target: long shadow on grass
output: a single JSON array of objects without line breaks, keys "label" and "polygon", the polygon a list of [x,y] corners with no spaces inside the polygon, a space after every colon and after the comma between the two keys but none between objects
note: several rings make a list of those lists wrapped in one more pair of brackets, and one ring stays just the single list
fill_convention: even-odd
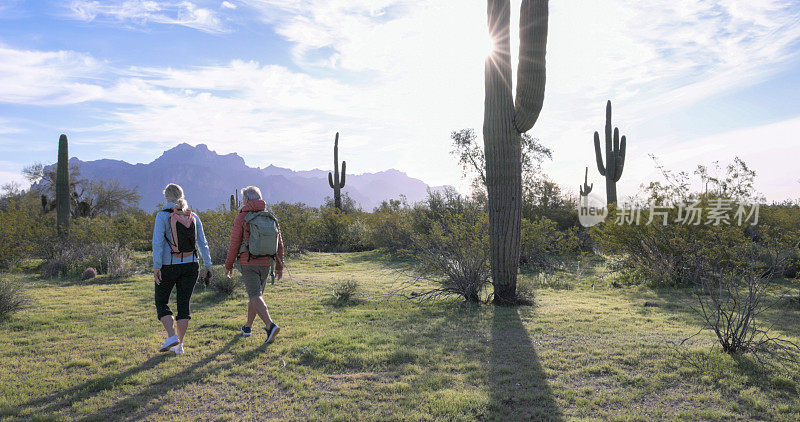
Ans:
[{"label": "long shadow on grass", "polygon": [[134,375],[151,369],[163,362],[168,358],[167,354],[160,354],[150,358],[141,364],[122,372],[92,379],[76,386],[65,389],[40,398],[34,399],[17,406],[18,410],[28,409],[33,410],[37,413],[47,414],[69,406],[73,403],[82,401],[98,394],[106,390],[112,389],[120,385],[125,385]]},{"label": "long shadow on grass", "polygon": [[564,419],[554,400],[544,372],[540,364],[533,344],[522,322],[517,308],[496,306],[494,309],[490,343],[489,388],[489,420],[549,420],[558,421]]},{"label": "long shadow on grass", "polygon": [[[96,420],[108,420],[119,418],[123,415],[137,419],[142,419],[159,411],[162,406],[167,405],[163,401],[154,400],[174,390],[179,390],[186,385],[230,368],[234,365],[243,364],[264,353],[265,344],[235,357],[228,362],[220,364],[214,364],[222,355],[230,352],[231,348],[243,338],[236,335],[221,348],[181,371],[164,379],[160,379],[141,390],[131,395],[120,399],[110,406],[99,410],[95,414],[79,419],[83,421]],[[142,403],[152,403],[142,407]]]}]

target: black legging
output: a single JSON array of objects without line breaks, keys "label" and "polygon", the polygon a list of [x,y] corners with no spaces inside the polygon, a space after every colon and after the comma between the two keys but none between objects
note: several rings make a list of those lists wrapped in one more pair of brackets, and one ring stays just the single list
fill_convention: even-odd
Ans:
[{"label": "black legging", "polygon": [[168,305],[169,298],[173,288],[173,286],[177,286],[177,307],[178,311],[177,320],[186,319],[191,319],[190,312],[190,300],[198,275],[198,262],[187,263],[168,265],[163,265],[161,269],[161,280],[160,284],[155,284],[155,304],[159,320],[166,315],[173,315]]}]

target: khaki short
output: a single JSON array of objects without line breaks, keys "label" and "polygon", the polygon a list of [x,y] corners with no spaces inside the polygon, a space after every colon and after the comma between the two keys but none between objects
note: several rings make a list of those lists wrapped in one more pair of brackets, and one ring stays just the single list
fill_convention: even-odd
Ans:
[{"label": "khaki short", "polygon": [[244,283],[247,294],[249,298],[253,298],[262,296],[266,281],[270,274],[270,266],[253,266],[241,265],[240,269],[242,274],[241,278]]}]

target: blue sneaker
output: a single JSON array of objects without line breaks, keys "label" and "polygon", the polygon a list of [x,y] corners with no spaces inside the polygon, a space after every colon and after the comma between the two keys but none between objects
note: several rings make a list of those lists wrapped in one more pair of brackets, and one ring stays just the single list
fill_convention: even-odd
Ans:
[{"label": "blue sneaker", "polygon": [[273,322],[270,326],[271,327],[267,328],[268,337],[265,343],[269,344],[273,342],[275,337],[278,333],[280,331],[280,327],[278,326]]},{"label": "blue sneaker", "polygon": [[241,329],[241,331],[244,337],[249,337],[251,334],[251,327],[246,326],[242,326]]}]

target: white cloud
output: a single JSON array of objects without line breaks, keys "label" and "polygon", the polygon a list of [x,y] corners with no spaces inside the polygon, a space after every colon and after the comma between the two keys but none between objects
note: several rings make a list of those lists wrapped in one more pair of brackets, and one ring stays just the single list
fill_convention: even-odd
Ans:
[{"label": "white cloud", "polygon": [[128,22],[138,25],[145,25],[151,22],[183,26],[210,33],[218,33],[226,31],[216,13],[208,9],[200,7],[189,1],[166,1],[128,0],[109,2],[102,2],[90,0],[73,0],[69,7],[69,16],[75,19],[86,21],[93,21],[103,19],[108,19],[118,22]]},{"label": "white cloud", "polygon": [[228,1],[223,1],[220,6],[221,8],[232,9],[236,9],[237,7],[236,5]]},{"label": "white cloud", "polygon": [[0,102],[45,105],[72,104],[95,100],[101,96],[102,88],[96,84],[95,78],[103,72],[103,64],[90,56],[70,51],[59,51],[51,52],[16,50],[0,45]]}]

